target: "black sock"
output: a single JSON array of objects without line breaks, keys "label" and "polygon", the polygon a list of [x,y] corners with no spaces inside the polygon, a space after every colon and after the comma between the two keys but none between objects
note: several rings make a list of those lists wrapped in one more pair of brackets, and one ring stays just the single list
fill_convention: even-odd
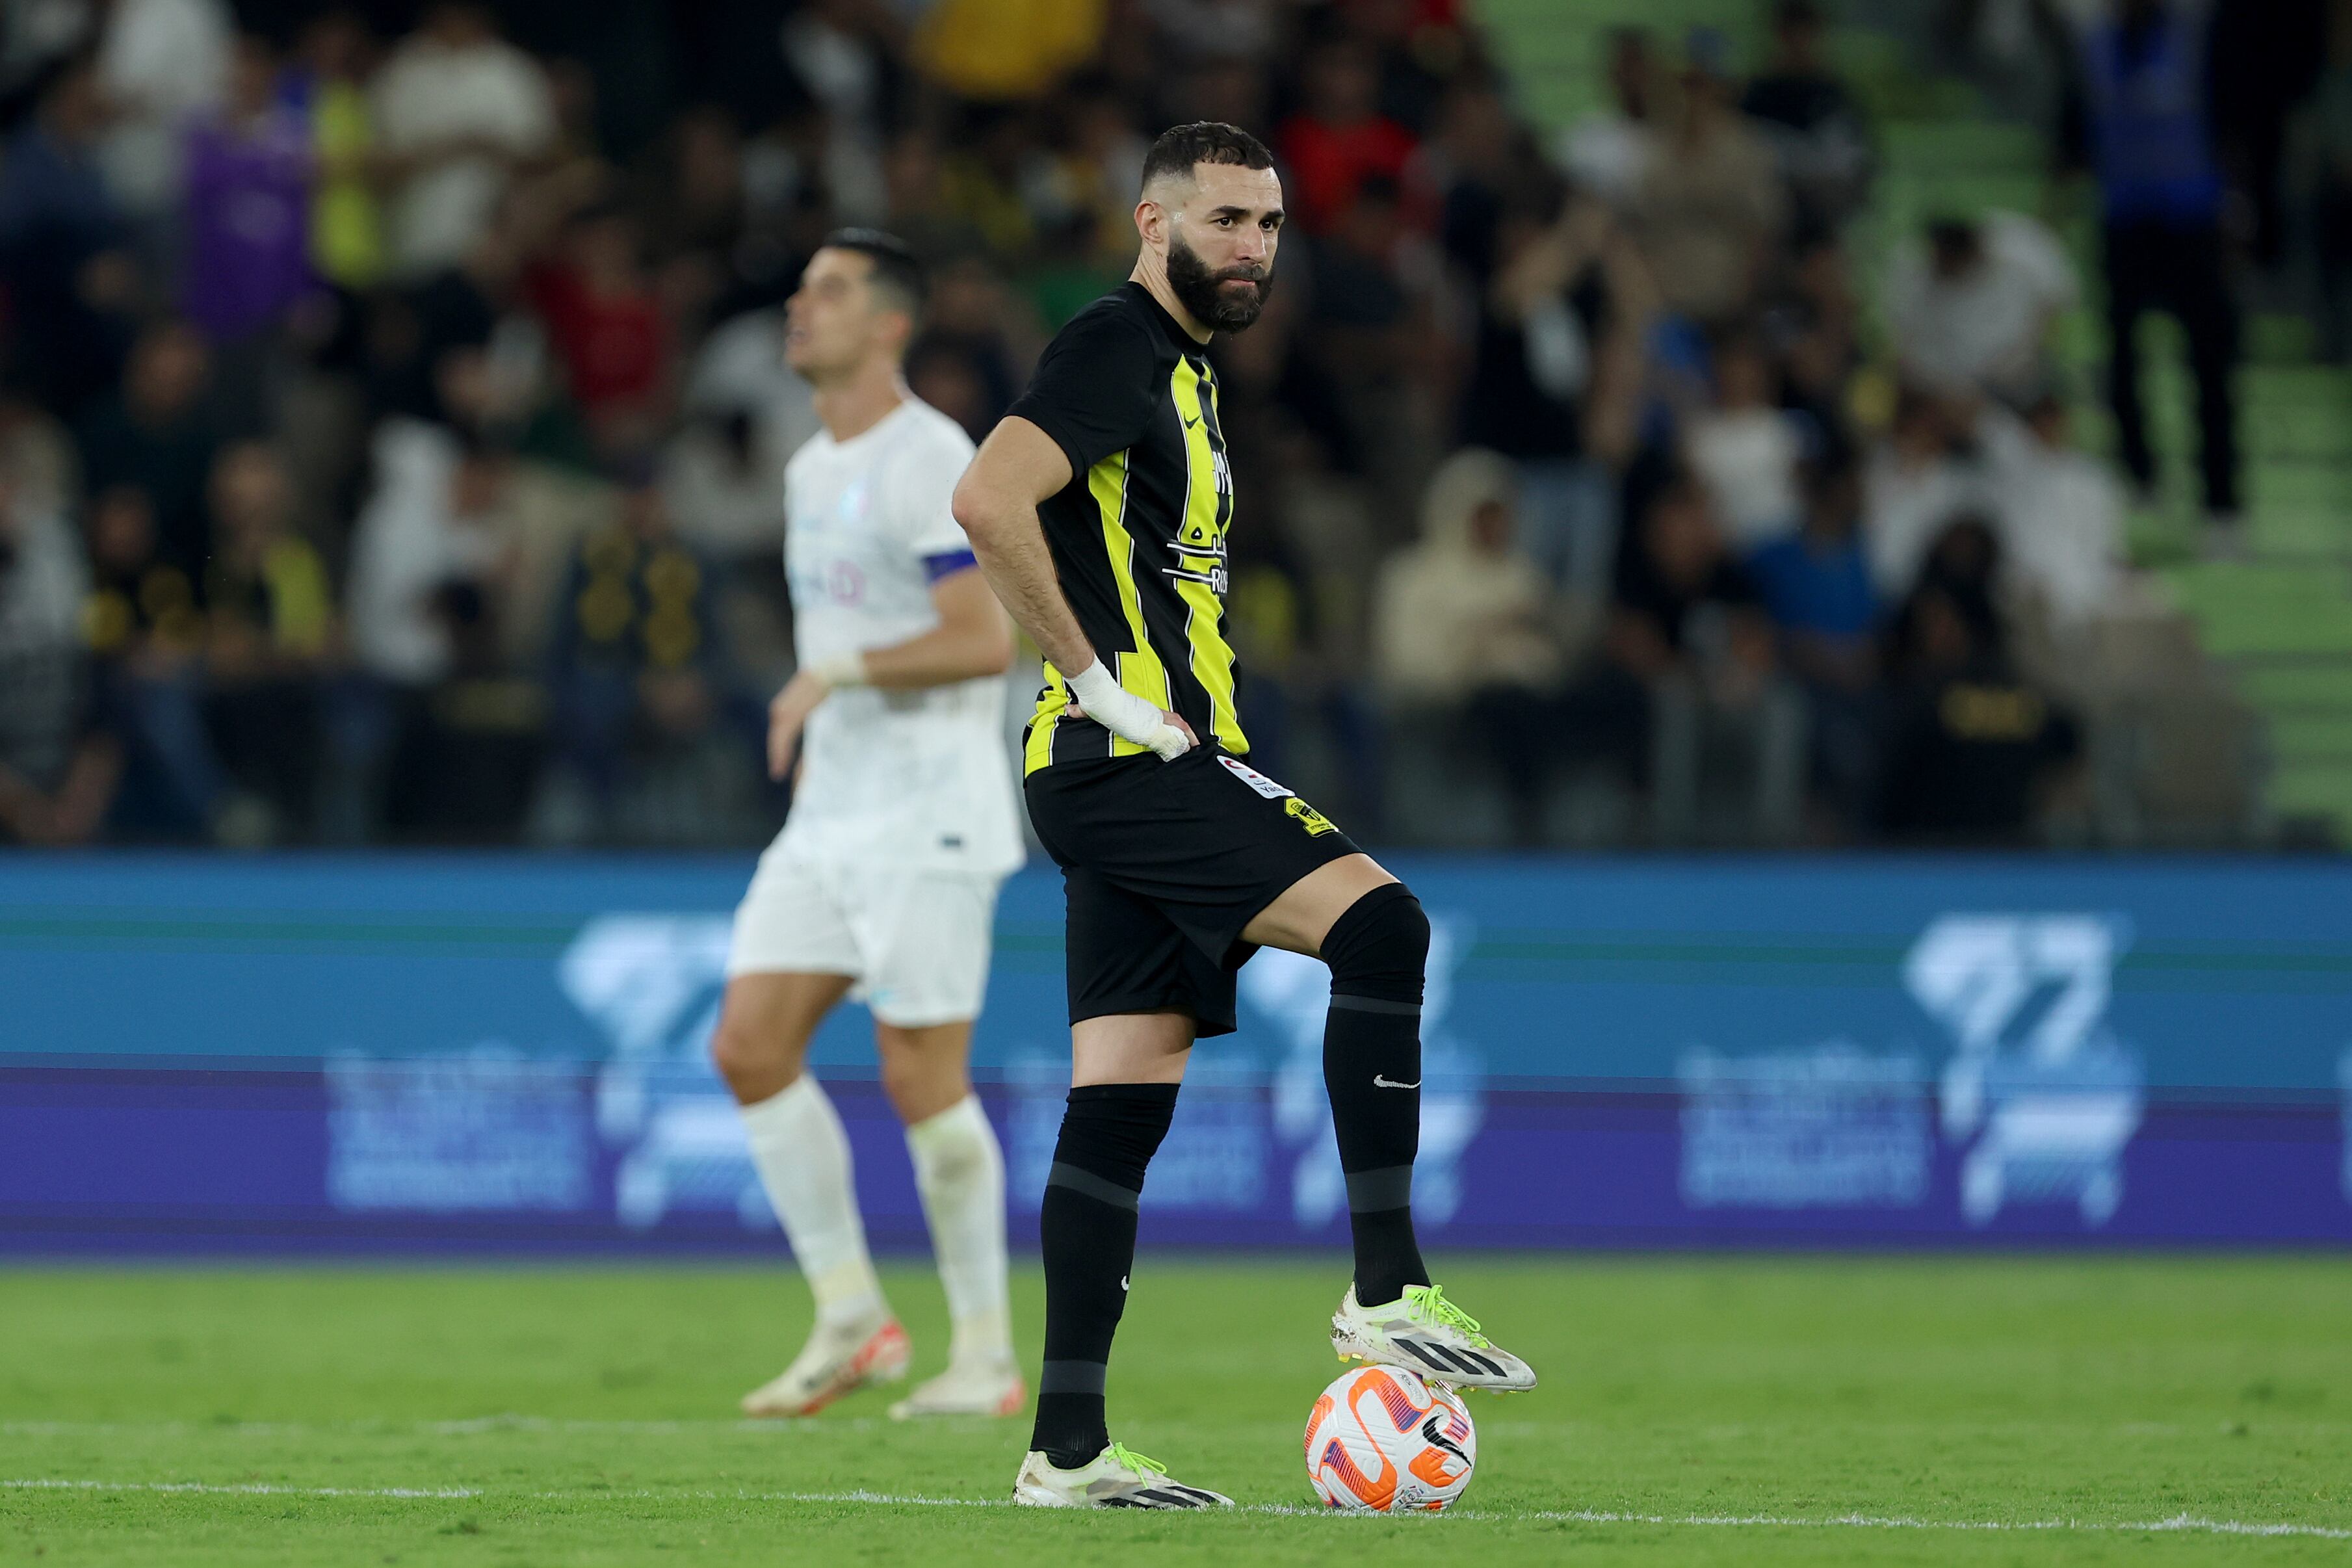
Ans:
[{"label": "black sock", "polygon": [[1063,1468],[1077,1468],[1094,1459],[1108,1444],[1103,1392],[1108,1353],[1125,1303],[1137,1236],[1138,1203],[1149,1163],[1171,1125],[1178,1092],[1175,1083],[1083,1086],[1072,1089],[1039,1215],[1046,1293],[1044,1357],[1031,1446]]},{"label": "black sock", "polygon": [[1332,973],[1332,994],[1325,1037],[1325,1075],[1349,1201],[1358,1301],[1369,1307],[1397,1300],[1406,1286],[1430,1282],[1415,1239],[1410,1205],[1412,1166],[1417,1151],[1422,1080],[1420,1020],[1431,928],[1418,900],[1401,884],[1389,884],[1368,894],[1345,912],[1325,938],[1321,952]]}]

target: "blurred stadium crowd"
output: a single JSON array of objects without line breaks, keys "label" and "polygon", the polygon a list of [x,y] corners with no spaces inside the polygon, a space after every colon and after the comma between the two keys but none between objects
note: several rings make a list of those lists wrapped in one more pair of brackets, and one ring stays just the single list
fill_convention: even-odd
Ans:
[{"label": "blurred stadium crowd", "polygon": [[[1875,167],[1872,125],[1829,61],[1813,6],[1778,5],[1753,59],[1714,35],[1613,37],[1605,110],[1553,134],[1516,112],[1509,70],[1460,0],[720,0],[664,5],[381,4],[330,12],[286,0],[22,0],[6,10],[0,197],[0,835],[22,842],[702,844],[759,841],[782,813],[757,762],[765,700],[791,669],[780,469],[814,418],[778,353],[782,304],[812,247],[837,224],[889,227],[933,266],[932,309],[908,367],[915,392],[983,436],[1054,330],[1130,266],[1136,176],[1150,136],[1177,121],[1219,118],[1261,131],[1278,153],[1294,216],[1267,315],[1217,351],[1241,505],[1230,596],[1259,760],[1379,842],[1447,842],[1474,792],[1510,842],[2026,842],[2080,793],[2102,669],[2164,619],[2126,563],[2128,488],[2153,469],[2126,410],[2121,472],[2078,451],[2050,371],[2050,334],[2083,287],[2065,246],[2021,212],[1947,218],[1883,258],[1848,252]],[[2137,271],[2108,292],[2181,320],[2207,388],[2206,500],[2225,550],[2237,510],[2226,392],[2235,342],[2200,113],[2166,119],[2134,73],[2188,71],[2166,40],[2101,24],[2083,33],[2074,119]]]}]

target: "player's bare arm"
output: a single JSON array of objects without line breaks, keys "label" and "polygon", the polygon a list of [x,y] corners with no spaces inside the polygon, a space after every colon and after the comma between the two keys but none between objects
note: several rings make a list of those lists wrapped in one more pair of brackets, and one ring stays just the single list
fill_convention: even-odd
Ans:
[{"label": "player's bare arm", "polygon": [[887,689],[916,689],[1007,672],[1015,654],[1012,624],[982,573],[968,567],[940,578],[932,587],[930,598],[940,623],[928,633],[898,645],[867,650],[861,657],[863,683]]},{"label": "player's bare arm", "polygon": [[1066,487],[1074,477],[1068,459],[1057,444],[1036,425],[1016,416],[1003,420],[983,444],[955,490],[952,509],[992,590],[1055,668],[1068,680],[1082,710],[1118,734],[1171,758],[1200,742],[1185,719],[1123,692],[1086,637],[1060,585],[1037,512],[1038,503]]},{"label": "player's bare arm", "polygon": [[1057,443],[1032,423],[1016,416],[1003,420],[985,440],[955,489],[952,513],[970,540],[982,570],[998,597],[1051,664],[1068,674],[1096,664],[1097,658],[1060,587],[1037,513],[1037,503],[1065,488],[1073,477],[1069,462]]},{"label": "player's bare arm", "polygon": [[932,585],[930,598],[939,619],[932,629],[898,644],[846,655],[800,669],[771,702],[767,760],[772,778],[782,781],[790,771],[800,737],[811,714],[837,689],[861,685],[896,690],[919,689],[1003,674],[1012,665],[1015,647],[1009,620],[981,572],[969,569],[950,574]]}]

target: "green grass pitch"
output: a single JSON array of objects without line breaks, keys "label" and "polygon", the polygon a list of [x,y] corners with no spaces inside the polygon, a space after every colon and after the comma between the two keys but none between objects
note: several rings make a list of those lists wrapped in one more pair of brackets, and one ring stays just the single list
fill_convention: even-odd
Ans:
[{"label": "green grass pitch", "polygon": [[[1113,1368],[1113,1429],[1132,1446],[1251,1505],[1232,1516],[1032,1513],[1004,1504],[1026,1421],[894,1426],[871,1393],[803,1423],[737,1422],[732,1402],[795,1350],[806,1320],[805,1292],[780,1268],[0,1268],[0,1564],[827,1564],[1347,1563],[2352,1563],[2352,1258],[1451,1259],[1444,1282],[1544,1377],[1532,1395],[1471,1397],[1482,1440],[1478,1476],[1454,1516],[1393,1521],[1310,1514],[1298,1436],[1313,1395],[1336,1373],[1321,1329],[1342,1279],[1337,1258],[1253,1263],[1144,1257]],[[914,1266],[888,1274],[926,1373],[945,1350],[937,1284]],[[1033,1366],[1039,1305],[1033,1263],[1015,1300]]]}]

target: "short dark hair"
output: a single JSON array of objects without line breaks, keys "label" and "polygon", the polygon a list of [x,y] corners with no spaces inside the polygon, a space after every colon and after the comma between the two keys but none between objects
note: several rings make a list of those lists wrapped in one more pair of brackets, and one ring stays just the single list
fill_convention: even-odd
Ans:
[{"label": "short dark hair", "polygon": [[1155,179],[1166,174],[1190,175],[1202,163],[1262,170],[1274,167],[1273,154],[1257,138],[1237,127],[1224,122],[1202,121],[1171,127],[1160,134],[1149,150],[1143,167],[1142,182],[1147,187]]},{"label": "short dark hair", "polygon": [[871,284],[893,296],[909,317],[919,317],[928,295],[928,275],[922,261],[902,239],[883,230],[866,227],[846,227],[827,234],[820,247],[847,250],[866,257],[871,264]]}]

